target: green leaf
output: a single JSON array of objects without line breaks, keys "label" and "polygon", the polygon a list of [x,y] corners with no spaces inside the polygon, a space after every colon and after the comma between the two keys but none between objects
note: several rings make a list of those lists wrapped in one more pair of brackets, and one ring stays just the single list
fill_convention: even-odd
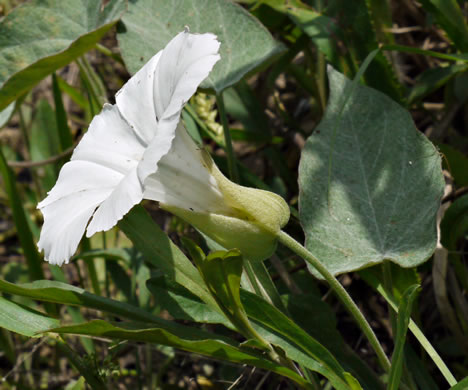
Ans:
[{"label": "green leaf", "polygon": [[[285,339],[305,354],[311,357],[319,363],[322,371],[317,371],[323,374],[334,383],[342,388],[346,388],[348,384],[345,378],[345,372],[332,354],[327,349],[284,314],[280,311],[257,295],[242,290],[241,296],[243,305],[249,317],[254,320],[268,330],[268,333],[257,328],[264,338],[273,344],[277,343],[276,338],[271,338],[272,334],[276,334]],[[304,361],[293,352],[294,355],[289,357],[302,364],[308,365],[308,361]],[[278,345],[284,349],[284,344]],[[314,370],[318,370],[315,366]]]},{"label": "green leaf", "polygon": [[117,260],[123,261],[127,263],[131,262],[131,256],[128,249],[116,248],[110,248],[106,249],[100,249],[86,250],[78,254],[74,255],[71,261],[74,261],[80,259],[86,260],[95,258],[102,257],[108,260],[119,261]]},{"label": "green leaf", "polygon": [[202,262],[197,264],[209,289],[219,304],[226,311],[233,314],[243,310],[240,298],[240,282],[243,269],[243,259],[240,251],[235,249],[228,251],[218,251],[210,253]]},{"label": "green leaf", "polygon": [[[299,330],[300,334],[296,336],[296,332],[299,328],[291,329],[288,324],[292,326],[290,321],[285,325],[283,321],[286,317],[283,315],[279,321],[275,309],[273,308],[274,315],[269,319],[265,319],[266,325],[258,323],[254,324],[256,330],[266,339],[273,344],[281,348],[289,358],[301,363],[308,368],[321,374],[333,381],[338,386],[337,388],[347,389],[347,385],[343,383],[343,380],[328,367],[324,364],[311,357],[309,353],[305,352],[301,344],[305,341],[300,337],[310,338],[310,336],[304,335],[305,331]],[[148,287],[154,295],[157,303],[162,303],[162,307],[167,309],[171,315],[181,319],[203,322],[216,323],[223,323],[228,326],[224,317],[183,288],[168,280],[159,277],[148,280]],[[241,289],[241,295],[243,304],[247,301],[245,308],[248,316],[253,320],[262,314],[258,312],[258,305],[250,299],[252,295]],[[332,356],[326,352],[322,353],[324,348],[320,346],[318,354]],[[373,385],[377,383],[374,378],[368,378]],[[171,298],[164,303],[166,299],[163,294],[167,294]],[[276,331],[277,327],[283,330],[281,335]],[[305,343],[311,347],[311,343],[315,345],[318,344],[310,341]],[[259,305],[270,305],[264,301]],[[372,389],[378,389],[381,387],[377,385]],[[322,333],[319,328],[318,333]]]},{"label": "green leaf", "polygon": [[84,110],[88,110],[89,106],[86,98],[84,97],[79,89],[72,86],[67,83],[64,79],[59,76],[56,76],[57,80],[57,82],[61,91],[65,93],[79,106]]},{"label": "green leaf", "polygon": [[[344,39],[343,45],[347,48],[353,61],[358,67],[364,61],[370,52],[377,49],[381,44],[377,40],[378,33],[375,30],[376,21],[372,19],[371,8],[369,5],[369,0],[359,0],[351,2],[344,0],[338,0],[327,9],[327,15],[336,20],[342,31],[342,35]],[[397,101],[401,101],[401,86],[398,81],[393,65],[380,51],[369,66],[364,78],[368,85],[385,93]]]},{"label": "green leaf", "polygon": [[456,75],[467,70],[467,64],[456,64],[443,67],[431,68],[425,71],[419,75],[414,86],[412,87],[408,96],[408,100],[410,104],[412,103],[421,101],[426,96],[440,88],[444,85]]},{"label": "green leaf", "polygon": [[123,317],[135,320],[160,324],[168,322],[133,305],[92,294],[83,289],[64,283],[55,281],[41,280],[26,284],[14,284],[0,279],[0,291],[7,293],[26,297],[42,301],[70,305],[86,307],[115,314]]},{"label": "green leaf", "polygon": [[[125,298],[120,300],[123,300],[130,303],[134,303],[134,291],[130,277],[130,276],[126,271],[119,263],[114,261],[109,261],[111,262],[106,262],[106,272],[108,272],[111,279],[116,288],[122,293]],[[119,297],[115,298],[119,299]]]},{"label": "green leaf", "polygon": [[161,306],[161,308],[167,310],[173,318],[204,323],[215,323],[226,324],[226,318],[218,312],[212,309],[184,287],[165,276],[159,276],[147,280],[147,286],[154,297],[156,304]]},{"label": "green leaf", "polygon": [[2,128],[9,120],[14,111],[15,107],[15,102],[12,102],[6,107],[4,109],[0,110],[0,128]]},{"label": "green leaf", "polygon": [[[229,339],[196,329],[196,328],[184,326],[155,316],[137,307],[92,294],[80,288],[55,281],[37,281],[30,284],[16,285],[0,279],[0,291],[12,294],[29,297],[38,300],[57,303],[82,306],[114,314],[122,317],[153,324],[144,326],[148,328],[157,327],[155,339],[150,331],[148,338],[144,337],[136,338],[126,335],[118,335],[112,332],[101,335],[110,338],[119,338],[150,342],[155,342],[222,359],[224,353],[222,349],[217,352],[215,347],[220,343],[235,343]],[[296,376],[290,376],[291,372],[287,369],[282,368],[271,362],[255,355],[253,357],[228,344],[227,346],[229,350],[224,358],[230,360],[229,351],[234,351],[233,360],[267,369],[289,377],[295,380]],[[85,335],[96,335],[100,333],[89,333],[89,327],[95,330],[94,323],[107,324],[102,321],[94,321],[87,324],[82,329],[80,325],[64,328],[66,333],[75,333]],[[201,339],[207,342],[207,349],[203,347],[199,349],[195,346],[189,347],[191,341]],[[164,340],[171,340],[171,334],[191,340],[185,344],[176,340],[175,344]],[[221,340],[213,344],[210,344],[210,340]],[[57,321],[52,327],[60,326]],[[213,310],[206,304],[207,310]],[[235,351],[240,351],[236,358]],[[247,359],[242,362],[238,359]]]},{"label": "green leaf", "polygon": [[13,366],[17,362],[17,358],[16,350],[12,335],[10,332],[5,329],[0,329],[0,349],[4,354],[4,355]]},{"label": "green leaf", "polygon": [[384,385],[380,381],[375,372],[367,366],[364,362],[345,342],[342,336],[336,328],[336,317],[332,308],[322,300],[320,295],[310,294],[292,295],[283,295],[288,311],[295,322],[330,351],[343,367],[346,370],[352,373],[359,381],[365,389],[370,389],[374,390],[383,389]]},{"label": "green leaf", "polygon": [[119,223],[119,227],[133,243],[136,248],[141,252],[146,260],[153,265],[161,270],[173,280],[187,288],[192,293],[213,307],[217,307],[217,305],[207,289],[203,280],[198,271],[184,254],[154,222],[142,206],[135,206]]},{"label": "green leaf", "polygon": [[345,375],[345,377],[349,385],[351,390],[363,390],[363,389],[359,382],[350,374],[346,372]]},{"label": "green leaf", "polygon": [[451,390],[466,390],[468,387],[468,377],[465,378],[459,382],[454,386],[449,389]]},{"label": "green leaf", "polygon": [[468,61],[468,54],[464,53],[460,54],[444,53],[428,50],[420,49],[415,47],[400,45],[385,45],[380,48],[384,51],[390,50],[388,51],[396,51],[417,54],[452,61],[459,61],[467,63]]},{"label": "green leaf", "polygon": [[[324,55],[331,64],[338,69],[354,73],[370,52],[378,48],[373,20],[371,19],[367,5],[364,0],[356,0],[352,2],[344,0],[337,0],[324,7],[323,12],[318,12],[300,0],[294,0],[286,2],[282,0],[267,0],[263,2],[276,10],[287,14],[290,18],[311,40]],[[378,53],[365,76],[365,80],[372,86],[388,94],[397,100],[401,97],[400,88],[392,66],[382,53]]]},{"label": "green leaf", "polygon": [[443,155],[443,162],[444,166],[450,173],[454,179],[456,183],[460,186],[468,186],[468,157],[457,149],[452,146],[445,144],[438,143],[437,146]]},{"label": "green leaf", "polygon": [[85,378],[82,376],[77,379],[79,380],[73,380],[69,383],[67,385],[64,390],[86,390]]},{"label": "green leaf", "polygon": [[71,62],[92,48],[117,21],[125,10],[126,0],[111,0],[102,11],[102,2],[93,0],[34,0],[17,7],[0,22],[0,111],[22,94],[27,91],[49,74]]},{"label": "green leaf", "polygon": [[229,0],[211,0],[207,1],[185,0],[134,0],[129,3],[128,11],[123,18],[124,27],[118,30],[118,39],[123,58],[130,72],[135,73],[158,51],[164,48],[169,41],[187,25],[193,33],[203,33],[208,32],[216,34],[221,44],[220,52],[221,60],[217,63],[207,79],[202,83],[201,87],[214,89],[217,93],[234,84],[246,75],[283,50],[283,46],[277,43],[266,29],[251,15],[241,7]]},{"label": "green leaf", "polygon": [[271,7],[277,11],[285,14],[302,30],[309,36],[312,41],[326,57],[328,61],[337,66],[340,60],[340,53],[336,45],[337,37],[341,38],[342,33],[336,22],[331,18],[316,11],[299,0],[295,0],[286,2],[282,0],[266,0],[261,2]]},{"label": "green leaf", "polygon": [[60,151],[63,151],[72,146],[73,142],[71,131],[68,125],[67,119],[67,115],[65,110],[62,98],[62,94],[60,89],[58,80],[55,72],[52,76],[53,95],[54,99],[56,120],[56,125],[58,129],[58,134],[60,142]]},{"label": "green leaf", "polygon": [[468,195],[464,195],[455,201],[446,211],[441,223],[441,242],[448,250],[455,250],[457,240],[465,235],[468,230]]},{"label": "green leaf", "polygon": [[[89,360],[82,359],[76,350],[67,345],[64,339],[57,339],[55,347],[61,355],[65,357],[68,362],[84,377],[87,383],[92,390],[106,390],[107,386],[104,384],[102,376],[100,375],[98,367],[95,365],[89,364]],[[85,339],[82,336],[81,339]]]},{"label": "green leaf", "polygon": [[0,297],[0,327],[4,328],[17,333],[30,337],[37,337],[41,336],[40,333],[43,333],[59,325],[59,321],[57,319],[51,318],[42,313],[33,310],[10,301],[4,298]]},{"label": "green leaf", "polygon": [[228,89],[223,93],[223,96],[227,113],[233,118],[240,121],[243,125],[246,131],[251,133],[261,141],[268,141],[271,137],[271,131],[265,110],[260,103],[249,85],[246,81],[241,81],[235,86]]},{"label": "green leaf", "polygon": [[[310,136],[302,153],[299,171],[301,222],[305,232],[307,248],[326,265],[330,272],[338,274],[366,267],[388,259],[404,267],[413,267],[423,262],[433,253],[436,243],[436,215],[444,189],[444,184],[439,154],[432,144],[415,128],[409,113],[386,96],[368,87],[356,85],[351,96],[347,96],[353,83],[331,68],[329,74],[331,95],[326,114],[314,133]],[[312,268],[313,275],[320,276]]]},{"label": "green leaf", "polygon": [[[38,103],[36,108],[36,112],[32,123],[30,135],[30,155],[32,161],[39,161],[47,159],[59,153],[60,151],[60,142],[56,123],[54,110],[45,99],[41,99]],[[48,164],[43,167],[42,170],[37,172],[44,191],[47,192],[54,186],[58,176],[58,170],[54,164]]]},{"label": "green leaf", "polygon": [[192,328],[185,328],[181,331],[170,330],[170,332],[164,329],[151,327],[135,323],[111,323],[99,320],[95,320],[84,324],[68,326],[53,329],[52,331],[63,334],[76,334],[117,339],[129,340],[166,345],[218,359],[235,363],[246,364],[268,370],[292,379],[302,386],[306,386],[306,381],[293,371],[267,359],[258,354],[254,353],[251,349],[247,352],[234,345],[235,342],[220,336]]},{"label": "green leaf", "polygon": [[468,27],[465,21],[464,15],[456,0],[421,0],[421,4],[425,9],[433,14],[437,22],[446,32],[449,37],[460,51],[464,52],[468,52]]},{"label": "green leaf", "polygon": [[410,345],[405,345],[405,362],[409,371],[420,389],[429,390],[438,390],[439,387],[432,378],[427,365],[414,350]]},{"label": "green leaf", "polygon": [[17,231],[18,237],[26,259],[29,275],[31,280],[40,279],[44,278],[42,267],[42,260],[36,246],[30,229],[27,221],[26,216],[18,190],[14,173],[9,167],[0,148],[0,172],[3,178],[3,184],[8,197],[13,214],[13,218]]},{"label": "green leaf", "polygon": [[[415,322],[410,318],[408,327],[424,349],[431,358],[449,384],[453,386],[456,382],[455,378],[448,368],[444,361],[437,352]],[[396,313],[399,304],[390,292],[385,289],[382,283],[376,275],[375,267],[369,269],[363,270],[359,272],[360,277],[377,291],[387,302]]]},{"label": "green leaf", "polygon": [[389,390],[398,390],[402,374],[404,358],[404,348],[406,340],[406,336],[411,315],[412,305],[418,293],[420,285],[412,285],[404,292],[398,310],[396,341],[392,357],[392,361],[387,388]]}]

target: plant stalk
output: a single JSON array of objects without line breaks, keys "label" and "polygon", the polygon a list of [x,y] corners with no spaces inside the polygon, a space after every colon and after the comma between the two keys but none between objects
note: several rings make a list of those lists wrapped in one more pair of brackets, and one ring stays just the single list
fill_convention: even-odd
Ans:
[{"label": "plant stalk", "polygon": [[341,284],[316,257],[298,242],[286,233],[280,230],[277,237],[280,242],[313,266],[325,279],[352,316],[367,338],[376,353],[381,366],[387,373],[390,369],[390,362],[371,327],[355,303]]},{"label": "plant stalk", "polygon": [[238,173],[236,164],[232,145],[232,141],[230,131],[228,124],[226,113],[223,99],[222,94],[216,94],[216,101],[218,110],[222,124],[225,142],[225,148],[227,156],[228,167],[230,179],[236,183],[238,183]]}]

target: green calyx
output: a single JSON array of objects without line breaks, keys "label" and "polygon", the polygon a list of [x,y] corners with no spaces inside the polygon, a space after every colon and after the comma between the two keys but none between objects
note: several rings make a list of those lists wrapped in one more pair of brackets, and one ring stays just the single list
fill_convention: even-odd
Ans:
[{"label": "green calyx", "polygon": [[284,225],[288,222],[290,214],[288,204],[278,195],[267,191],[240,186],[228,180],[220,171],[207,152],[203,153],[204,163],[217,183],[227,207],[228,212],[222,214],[197,212],[161,203],[161,207],[185,220],[227,249],[238,248],[244,256],[252,260],[262,260],[271,256],[276,247],[276,235]]}]

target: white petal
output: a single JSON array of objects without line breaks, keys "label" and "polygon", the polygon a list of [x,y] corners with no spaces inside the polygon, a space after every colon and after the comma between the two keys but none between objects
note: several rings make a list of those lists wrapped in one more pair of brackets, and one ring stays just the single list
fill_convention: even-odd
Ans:
[{"label": "white petal", "polygon": [[231,210],[226,206],[221,193],[214,178],[204,164],[201,150],[190,137],[183,125],[179,124],[170,152],[161,159],[158,164],[158,171],[147,178],[144,184],[145,189],[144,198],[154,200],[168,205],[198,212],[224,213],[229,214]]},{"label": "white petal", "polygon": [[183,106],[195,92],[201,82],[208,76],[214,65],[220,58],[218,52],[220,44],[217,40],[215,35],[211,34],[190,34],[187,30],[180,33],[170,41],[163,51],[156,69],[156,76],[154,82],[154,96],[153,94],[156,115],[159,120],[170,117],[180,112]]},{"label": "white petal", "polygon": [[117,106],[105,105],[102,112],[93,119],[87,132],[75,150],[71,160],[62,169],[56,184],[45,199],[38,206],[44,214],[44,224],[38,246],[44,250],[46,259],[55,264],[66,262],[76,249],[90,219],[98,206],[96,222],[93,222],[90,231],[109,229],[136,203],[142,199],[142,188],[139,181],[135,182],[137,164],[143,153],[144,147],[138,137],[125,120],[120,115]]},{"label": "white petal", "polygon": [[148,176],[156,172],[158,161],[169,152],[183,106],[195,92],[198,86],[208,75],[214,65],[220,58],[218,52],[220,43],[216,40],[216,36],[212,34],[191,34],[185,31],[179,34],[169,42],[163,51],[155,69],[154,90],[153,94],[155,111],[158,122],[153,139],[149,145],[138,167],[138,174],[140,181],[144,182]]},{"label": "white petal", "polygon": [[100,114],[94,117],[91,123],[88,131],[83,137],[73,154],[71,160],[79,160],[92,161],[125,174],[135,167],[143,155],[145,146],[130,126],[121,115],[116,105],[105,104]]},{"label": "white petal", "polygon": [[45,259],[51,263],[60,265],[68,260],[76,250],[89,220],[96,207],[111,193],[113,188],[122,176],[118,173],[90,162],[73,161],[64,165],[60,173],[59,179],[56,185],[45,200],[38,205],[44,216],[44,222],[38,244],[39,249],[44,249]]},{"label": "white petal", "polygon": [[86,236],[90,237],[97,232],[102,231],[106,231],[110,229],[136,204],[140,203],[143,198],[143,188],[138,178],[136,168],[133,168],[120,182],[112,192],[102,203],[96,211],[87,229]]},{"label": "white petal", "polygon": [[149,144],[155,134],[157,120],[153,102],[153,89],[155,70],[162,53],[162,51],[160,51],[155,55],[132,77],[127,82],[116,94],[116,102],[120,111],[123,116],[146,144]]},{"label": "white petal", "polygon": [[59,177],[54,187],[49,192],[47,197],[36,206],[40,209],[48,206],[61,199],[77,193],[86,193],[87,191],[104,189],[106,190],[114,188],[124,177],[121,173],[93,162],[77,160],[79,161],[70,161],[63,166],[60,172]]},{"label": "white petal", "polygon": [[137,172],[140,181],[144,183],[147,177],[157,171],[159,162],[163,156],[167,155],[171,147],[175,135],[175,131],[179,120],[178,114],[173,120],[163,120],[158,123],[157,134],[146,149],[138,165]]}]

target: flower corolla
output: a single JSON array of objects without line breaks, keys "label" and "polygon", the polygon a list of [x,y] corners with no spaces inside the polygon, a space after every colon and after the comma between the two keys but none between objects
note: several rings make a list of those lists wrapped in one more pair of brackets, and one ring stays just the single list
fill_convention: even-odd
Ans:
[{"label": "flower corolla", "polygon": [[251,258],[264,258],[271,254],[275,244],[275,233],[289,219],[289,209],[282,198],[269,192],[242,187],[231,182],[222,175],[207,152],[200,148],[189,135],[180,120],[183,107],[220,58],[218,52],[220,44],[214,34],[192,34],[185,30],[172,39],[165,48],[152,57],[117,93],[115,105],[105,104],[101,113],[95,116],[68,163],[61,169],[57,182],[48,195],[38,206],[45,218],[38,246],[45,254],[44,258],[52,264],[67,263],[76,250],[84,233],[88,238],[97,232],[110,230],[136,204],[145,199],[158,201],[162,207],[183,218],[227,248],[237,247]]}]

